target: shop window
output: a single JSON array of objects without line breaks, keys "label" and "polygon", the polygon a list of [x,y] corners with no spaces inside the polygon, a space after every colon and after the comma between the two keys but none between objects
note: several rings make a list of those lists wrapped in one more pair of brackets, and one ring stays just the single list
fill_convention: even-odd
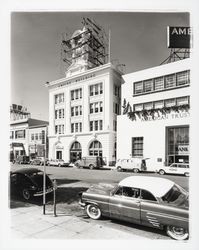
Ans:
[{"label": "shop window", "polygon": [[148,102],[150,103],[146,103],[144,104],[144,108],[145,110],[149,110],[153,109],[153,102]]},{"label": "shop window", "polygon": [[189,127],[187,126],[184,126],[180,127],[175,127],[167,128],[167,147],[166,145],[167,150],[166,161],[168,165],[172,164],[173,163],[188,163],[189,161]]},{"label": "shop window", "polygon": [[160,109],[164,107],[164,101],[162,100],[158,101],[155,101],[154,104],[154,108],[156,109]]},{"label": "shop window", "polygon": [[132,156],[135,157],[143,156],[143,137],[133,137],[132,140]]}]

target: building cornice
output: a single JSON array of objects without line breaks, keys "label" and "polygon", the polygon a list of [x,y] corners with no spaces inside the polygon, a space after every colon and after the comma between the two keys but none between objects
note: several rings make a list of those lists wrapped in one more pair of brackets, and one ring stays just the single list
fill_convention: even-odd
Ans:
[{"label": "building cornice", "polygon": [[[97,76],[94,74],[104,70],[111,69],[119,75],[120,75],[124,74],[117,69],[116,69],[114,65],[110,63],[108,63],[101,66],[97,67],[96,67],[72,76],[66,77],[53,81],[45,83],[45,86],[49,88],[52,87],[56,87],[60,84],[67,85],[76,82],[85,81],[83,80],[88,80],[89,78],[93,78]],[[79,79],[80,77],[80,81]]]}]

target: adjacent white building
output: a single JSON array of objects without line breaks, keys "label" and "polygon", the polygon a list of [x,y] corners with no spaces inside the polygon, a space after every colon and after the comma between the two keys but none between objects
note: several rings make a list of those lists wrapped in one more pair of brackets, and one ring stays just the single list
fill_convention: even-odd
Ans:
[{"label": "adjacent white building", "polygon": [[130,104],[125,106],[127,113],[117,117],[117,122],[118,126],[117,133],[117,159],[128,159],[132,157],[138,157],[149,158],[146,162],[148,170],[154,170],[163,164],[169,164],[173,162],[189,162],[189,133],[190,115],[189,111],[190,93],[190,59],[185,59],[179,61],[124,75],[124,83],[122,86],[122,100],[126,100]]}]

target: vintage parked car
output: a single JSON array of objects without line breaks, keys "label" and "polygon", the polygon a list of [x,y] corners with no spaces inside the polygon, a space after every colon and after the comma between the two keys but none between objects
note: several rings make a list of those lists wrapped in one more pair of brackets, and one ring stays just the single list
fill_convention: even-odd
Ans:
[{"label": "vintage parked car", "polygon": [[[10,189],[11,193],[13,193],[21,195],[25,200],[29,200],[34,196],[42,196],[43,194],[43,171],[39,170],[35,168],[23,168],[18,170],[10,172]],[[53,190],[53,184],[50,178],[46,174],[46,194],[51,193]]]},{"label": "vintage parked car", "polygon": [[189,170],[189,164],[183,163],[173,163],[169,166],[164,166],[156,170],[156,172],[160,174],[160,175],[169,174],[179,174],[187,176],[189,176],[190,171]]},{"label": "vintage parked car", "polygon": [[[32,165],[42,165],[40,166],[44,165],[44,158],[42,157],[38,157],[36,158],[31,160],[30,163]],[[47,162],[48,162],[46,158],[45,161],[47,166]]]},{"label": "vintage parked car", "polygon": [[102,216],[105,216],[151,227],[165,229],[168,235],[174,239],[179,240],[187,239],[189,235],[188,226],[188,192],[184,190],[181,186],[167,179],[158,177],[136,176],[131,176],[120,181],[118,185],[115,186],[110,184],[100,184],[91,186],[86,192],[80,193],[80,199],[79,203],[81,207],[85,209],[88,216],[93,219],[98,219]]},{"label": "vintage parked car", "polygon": [[69,165],[70,164],[63,161],[65,160],[59,159],[50,159],[52,160],[48,160],[47,163],[48,166],[52,166],[63,167],[68,167]]},{"label": "vintage parked car", "polygon": [[80,159],[74,162],[75,167],[79,168],[83,167],[81,168],[88,168],[92,169],[97,168],[101,168],[104,164],[105,166],[105,163],[102,157],[98,156],[86,156],[88,157],[83,157]]},{"label": "vintage parked car", "polygon": [[128,170],[130,170],[134,172],[135,173],[142,172],[140,171],[145,171],[147,170],[146,163],[146,159],[140,158],[132,158],[128,159],[118,159],[116,162],[115,167],[117,171]]}]

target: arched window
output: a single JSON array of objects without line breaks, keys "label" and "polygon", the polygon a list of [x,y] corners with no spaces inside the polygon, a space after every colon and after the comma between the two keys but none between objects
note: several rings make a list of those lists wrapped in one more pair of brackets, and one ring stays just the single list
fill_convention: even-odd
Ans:
[{"label": "arched window", "polygon": [[97,140],[93,141],[90,145],[89,150],[89,155],[92,156],[101,156],[102,158],[102,144],[98,141]]},{"label": "arched window", "polygon": [[75,162],[76,160],[81,159],[82,155],[82,151],[81,144],[77,141],[76,141],[71,145],[70,152],[70,160],[71,162]]}]

